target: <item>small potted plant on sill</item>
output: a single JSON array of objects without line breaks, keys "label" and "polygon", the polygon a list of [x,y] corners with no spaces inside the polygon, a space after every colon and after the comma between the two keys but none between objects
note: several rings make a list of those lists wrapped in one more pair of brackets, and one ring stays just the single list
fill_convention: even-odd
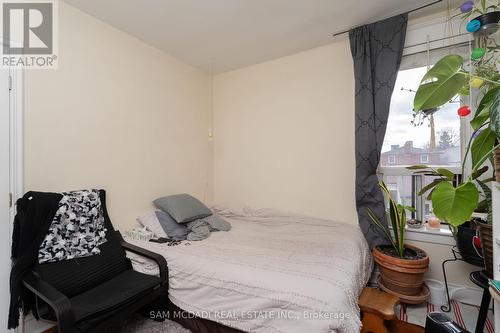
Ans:
[{"label": "small potted plant on sill", "polygon": [[423,282],[424,274],[428,270],[429,258],[425,251],[414,246],[411,246],[405,243],[406,211],[414,211],[413,207],[406,206],[396,203],[393,199],[389,190],[383,181],[378,184],[387,197],[389,205],[389,215],[392,228],[392,233],[369,208],[367,211],[368,215],[374,224],[383,231],[390,245],[380,245],[373,248],[373,256],[380,269],[381,277],[379,283],[380,288],[399,297],[402,302],[413,304],[417,304],[426,301],[429,295],[429,291]]},{"label": "small potted plant on sill", "polygon": [[[438,111],[440,107],[457,95],[477,94],[478,100],[470,125],[474,132],[469,141],[462,167],[462,175],[464,175],[466,159],[470,156],[472,163],[472,171],[458,183],[458,177],[452,172],[444,168],[435,169],[421,165],[409,167],[419,173],[428,174],[438,178],[422,189],[421,196],[428,191],[428,197],[432,202],[434,212],[437,217],[448,222],[453,228],[456,237],[460,236],[460,231],[457,235],[457,228],[470,221],[472,214],[476,211],[482,211],[488,215],[487,223],[478,223],[480,231],[481,243],[486,271],[491,277],[493,268],[492,259],[492,250],[493,246],[491,218],[492,209],[491,190],[487,183],[500,180],[500,75],[498,69],[500,47],[493,35],[499,32],[500,22],[499,4],[491,5],[486,0],[474,1],[468,0],[460,7],[461,15],[464,20],[468,20],[476,15],[479,15],[467,23],[467,31],[474,34],[474,48],[471,54],[471,69],[465,70],[463,57],[456,55],[447,55],[435,64],[424,76],[416,93],[414,101],[414,112],[426,114],[427,110]],[[460,117],[467,117],[471,112],[471,106],[465,105],[459,108],[457,112]],[[483,164],[489,160],[495,168],[490,178],[486,174],[489,168]]]}]

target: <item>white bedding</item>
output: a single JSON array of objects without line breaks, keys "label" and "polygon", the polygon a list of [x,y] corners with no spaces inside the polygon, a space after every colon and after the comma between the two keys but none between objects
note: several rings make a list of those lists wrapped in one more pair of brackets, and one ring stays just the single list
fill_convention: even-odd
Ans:
[{"label": "white bedding", "polygon": [[[213,232],[208,239],[198,242],[187,242],[174,246],[129,239],[127,241],[161,254],[168,261],[170,285],[169,296],[174,305],[202,317],[247,332],[269,333],[360,332],[360,325],[357,299],[370,274],[372,262],[367,244],[358,226],[299,216],[292,216],[266,210],[252,210],[234,211],[215,207],[216,212],[232,224],[232,230],[228,232]],[[157,266],[151,261],[129,253],[134,269],[151,274],[158,274]]]}]

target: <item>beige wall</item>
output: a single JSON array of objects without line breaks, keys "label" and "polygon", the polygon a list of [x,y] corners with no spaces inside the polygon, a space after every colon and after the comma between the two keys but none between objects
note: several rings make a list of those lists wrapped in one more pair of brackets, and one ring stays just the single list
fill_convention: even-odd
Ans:
[{"label": "beige wall", "polygon": [[59,32],[59,68],[55,70],[25,70],[25,188],[31,190],[60,191],[94,187],[107,189],[110,215],[116,227],[124,229],[135,225],[135,217],[150,210],[151,200],[158,196],[180,192],[191,193],[201,199],[205,198],[207,176],[211,158],[207,136],[209,101],[208,85],[210,80],[207,74],[184,64],[156,49],[70,6],[60,1]]},{"label": "beige wall", "polygon": [[[219,75],[214,78],[214,118],[215,122],[214,161],[214,202],[238,206],[268,207],[328,218],[350,223],[358,223],[355,208],[354,112],[354,90],[353,67],[348,41],[342,41],[279,59]],[[450,246],[426,243],[415,243],[429,253],[431,262],[428,278],[442,279],[441,262],[452,256]],[[449,278],[451,283],[468,284],[468,272],[474,269],[471,265],[460,262],[449,264]]]},{"label": "beige wall", "polygon": [[[408,243],[419,247],[426,251],[429,255],[430,259],[429,270],[426,274],[426,278],[430,279],[443,280],[442,267],[441,265],[444,260],[452,259],[453,255],[451,251],[451,246],[431,243],[417,242],[409,241]],[[479,270],[479,268],[462,261],[457,261],[455,262],[450,262],[446,264],[446,270],[448,279],[450,283],[461,285],[464,285],[478,288],[470,282],[469,275],[470,272]]]},{"label": "beige wall", "polygon": [[216,202],[225,204],[275,208],[353,223],[356,219],[354,200],[354,86],[352,62],[347,40],[265,63],[219,75],[214,78],[214,119],[215,123],[214,196]]}]

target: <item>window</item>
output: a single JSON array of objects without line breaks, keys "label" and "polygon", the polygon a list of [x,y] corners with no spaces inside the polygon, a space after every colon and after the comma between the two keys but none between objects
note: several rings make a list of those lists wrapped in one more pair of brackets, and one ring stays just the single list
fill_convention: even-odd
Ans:
[{"label": "window", "polygon": [[458,99],[448,103],[435,113],[425,117],[420,115],[414,119],[412,110],[413,100],[421,79],[427,70],[427,66],[399,71],[392,98],[386,133],[383,145],[382,156],[387,158],[381,158],[381,166],[388,164],[402,166],[414,165],[422,163],[450,167],[461,166],[460,137],[460,119],[456,112],[461,103]]},{"label": "window", "polygon": [[[417,57],[412,55],[406,61],[404,57],[396,82],[392,97],[386,133],[383,144],[379,168],[380,175],[386,183],[394,199],[399,203],[415,207],[416,211],[408,214],[424,222],[432,212],[432,202],[425,196],[418,196],[418,192],[425,186],[433,181],[434,177],[422,174],[416,174],[405,168],[410,165],[423,164],[439,167],[445,167],[458,174],[461,169],[461,121],[456,112],[460,105],[460,99],[453,100],[441,107],[437,112],[424,116],[413,117],[413,100],[421,79],[427,71],[426,64],[421,63],[421,59],[427,59],[424,54]],[[441,57],[429,57],[436,61]]]}]

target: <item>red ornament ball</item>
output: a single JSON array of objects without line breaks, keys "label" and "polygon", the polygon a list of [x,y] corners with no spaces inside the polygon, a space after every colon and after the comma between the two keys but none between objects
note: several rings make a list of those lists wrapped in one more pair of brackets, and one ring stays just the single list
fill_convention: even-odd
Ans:
[{"label": "red ornament ball", "polygon": [[476,248],[480,249],[481,247],[481,241],[479,237],[475,236],[473,238],[473,243]]},{"label": "red ornament ball", "polygon": [[471,112],[471,110],[469,106],[465,105],[461,107],[460,107],[457,112],[459,116],[464,117],[468,116]]}]

